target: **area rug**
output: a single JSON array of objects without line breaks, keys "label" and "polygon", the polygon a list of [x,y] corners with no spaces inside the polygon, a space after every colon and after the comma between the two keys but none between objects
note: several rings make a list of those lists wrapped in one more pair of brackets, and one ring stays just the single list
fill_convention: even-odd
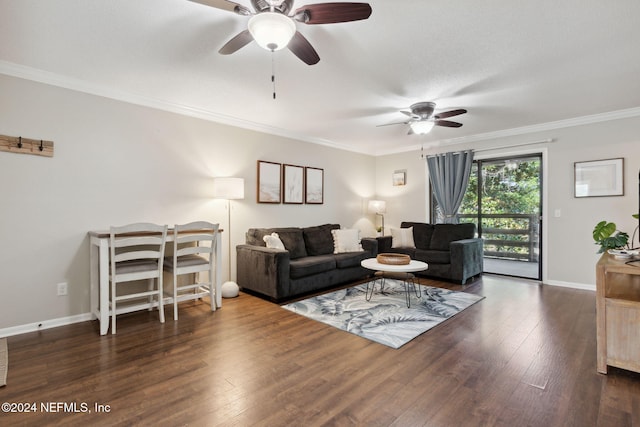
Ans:
[{"label": "area rug", "polygon": [[8,355],[6,338],[0,338],[0,387],[5,386],[6,384],[7,373],[8,363]]},{"label": "area rug", "polygon": [[369,302],[365,300],[366,284],[359,285],[287,304],[282,307],[298,314],[396,349],[437,325],[450,318],[484,298],[477,295],[421,285],[417,285],[421,295],[419,299],[411,288],[411,307],[407,308],[404,282],[387,279],[382,294],[378,283]]}]

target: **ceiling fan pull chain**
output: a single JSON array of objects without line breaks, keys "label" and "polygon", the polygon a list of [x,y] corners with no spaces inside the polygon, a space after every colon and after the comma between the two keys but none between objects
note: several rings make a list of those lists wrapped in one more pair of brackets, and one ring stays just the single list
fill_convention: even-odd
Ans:
[{"label": "ceiling fan pull chain", "polygon": [[275,65],[274,52],[272,49],[272,74],[271,79],[273,91],[273,98],[274,100],[276,99],[276,95],[275,76]]}]

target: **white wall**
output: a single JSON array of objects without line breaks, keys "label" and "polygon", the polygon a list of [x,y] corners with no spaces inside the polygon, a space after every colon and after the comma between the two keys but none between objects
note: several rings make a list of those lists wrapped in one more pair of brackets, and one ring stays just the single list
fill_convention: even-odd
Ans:
[{"label": "white wall", "polygon": [[[429,148],[425,146],[424,155],[438,152],[455,151],[472,148],[478,150],[491,147],[501,147],[553,138],[555,142],[478,152],[476,156],[483,157],[546,151],[546,191],[543,209],[545,232],[545,283],[595,289],[595,264],[600,256],[591,236],[594,225],[602,220],[614,221],[620,230],[628,232],[631,236],[638,222],[630,216],[638,211],[638,171],[640,167],[640,118],[635,117],[528,134],[479,142]],[[377,179],[376,190],[380,198],[387,200],[387,210],[386,225],[396,227],[404,220],[428,220],[425,180],[419,181],[419,177],[425,175],[427,169],[419,151],[383,156],[376,159]],[[574,162],[615,158],[624,157],[625,196],[618,197],[574,198],[573,187]],[[392,187],[390,174],[396,169],[407,169],[409,181],[407,187]],[[553,215],[557,208],[562,215],[558,218]]]},{"label": "white wall", "polygon": [[[132,222],[145,221],[172,224],[198,220],[218,222],[228,231],[226,202],[212,199],[212,176],[244,176],[246,199],[232,202],[232,247],[244,241],[244,234],[248,227],[316,225],[333,221],[347,227],[359,226],[365,234],[372,234],[372,218],[363,209],[366,200],[374,195],[376,161],[373,157],[232,127],[6,76],[0,74],[0,134],[55,141],[55,155],[51,158],[0,152],[0,330],[81,315],[89,313],[89,248],[87,232]],[[269,205],[256,203],[256,160],[262,160],[323,168],[325,172],[325,203],[321,205]],[[226,279],[228,232],[223,234],[223,275]],[[69,296],[62,297],[55,295],[58,282],[68,282]]]}]

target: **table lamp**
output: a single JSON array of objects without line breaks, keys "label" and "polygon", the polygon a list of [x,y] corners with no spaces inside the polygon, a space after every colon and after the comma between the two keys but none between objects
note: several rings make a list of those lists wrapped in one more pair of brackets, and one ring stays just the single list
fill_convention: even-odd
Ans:
[{"label": "table lamp", "polygon": [[369,213],[372,213],[381,216],[381,231],[383,237],[384,235],[384,213],[386,213],[386,202],[378,200],[370,200],[368,203],[368,209]]}]

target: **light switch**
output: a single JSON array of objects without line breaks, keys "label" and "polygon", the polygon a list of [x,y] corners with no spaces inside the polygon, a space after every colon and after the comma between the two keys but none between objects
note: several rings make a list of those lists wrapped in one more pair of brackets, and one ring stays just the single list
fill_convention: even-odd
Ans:
[{"label": "light switch", "polygon": [[561,209],[555,209],[554,212],[554,217],[558,218],[561,217]]}]

